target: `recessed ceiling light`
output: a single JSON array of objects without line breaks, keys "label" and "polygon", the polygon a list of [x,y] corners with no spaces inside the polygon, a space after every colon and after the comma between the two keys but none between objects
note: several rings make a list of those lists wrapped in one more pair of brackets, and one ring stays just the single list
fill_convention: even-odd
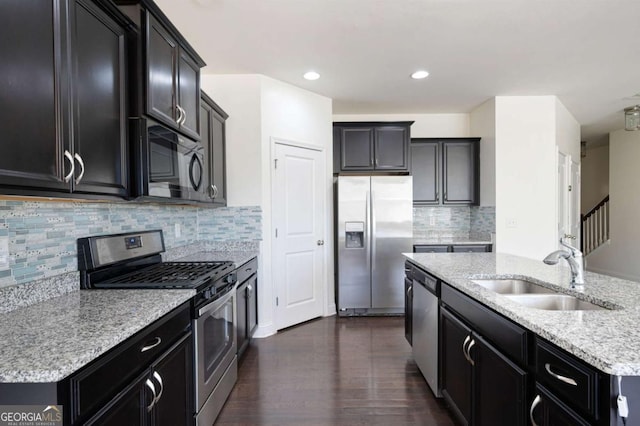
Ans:
[{"label": "recessed ceiling light", "polygon": [[418,71],[417,71],[412,74],[411,73],[411,78],[416,79],[422,79],[426,78],[429,74],[430,73],[424,70],[420,70]]},{"label": "recessed ceiling light", "polygon": [[305,73],[303,77],[308,80],[312,80],[310,81],[316,80],[320,78],[320,74],[314,71],[309,71]]}]

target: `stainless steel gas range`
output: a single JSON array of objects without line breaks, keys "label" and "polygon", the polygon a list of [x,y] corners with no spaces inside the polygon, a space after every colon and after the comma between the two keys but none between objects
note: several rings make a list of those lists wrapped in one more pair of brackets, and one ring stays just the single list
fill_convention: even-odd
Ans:
[{"label": "stainless steel gas range", "polygon": [[194,417],[196,425],[212,425],[237,380],[237,343],[235,319],[235,287],[237,280],[232,262],[163,262],[161,256],[165,249],[163,235],[161,230],[98,236],[78,239],[78,255],[81,289],[193,289],[197,292],[192,301],[192,327],[194,335],[194,376],[195,390]]}]

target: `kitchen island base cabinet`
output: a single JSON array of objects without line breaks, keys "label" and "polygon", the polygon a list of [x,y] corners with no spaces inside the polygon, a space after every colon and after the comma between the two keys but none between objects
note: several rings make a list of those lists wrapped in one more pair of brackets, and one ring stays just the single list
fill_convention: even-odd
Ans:
[{"label": "kitchen island base cabinet", "polygon": [[441,326],[442,340],[441,367],[442,392],[458,421],[465,425],[493,425],[516,426],[527,424],[526,409],[527,384],[528,376],[526,371],[515,364],[445,307],[441,307]]}]

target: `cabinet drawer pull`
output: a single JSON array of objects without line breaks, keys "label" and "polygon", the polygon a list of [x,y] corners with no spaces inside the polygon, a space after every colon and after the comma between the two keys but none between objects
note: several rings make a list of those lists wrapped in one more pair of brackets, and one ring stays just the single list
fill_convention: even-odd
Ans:
[{"label": "cabinet drawer pull", "polygon": [[472,366],[476,365],[475,364],[474,360],[472,359],[470,351],[471,349],[475,344],[475,340],[473,339],[472,339],[467,348],[467,351],[468,359]]},{"label": "cabinet drawer pull", "polygon": [[155,386],[153,384],[150,379],[146,379],[145,384],[151,391],[153,395],[153,398],[151,402],[147,407],[147,412],[151,411],[155,404],[157,399],[157,395],[155,390]]},{"label": "cabinet drawer pull", "polygon": [[161,338],[159,337],[155,337],[154,342],[151,344],[142,347],[141,352],[144,352],[154,348],[158,346],[161,342]]},{"label": "cabinet drawer pull", "polygon": [[153,372],[153,377],[156,379],[160,386],[160,389],[158,394],[156,398],[155,399],[154,404],[158,402],[160,399],[163,393],[164,388],[161,376],[160,377],[159,373],[156,371]]},{"label": "cabinet drawer pull", "polygon": [[530,410],[530,418],[532,426],[538,426],[534,419],[534,411],[537,406],[541,401],[541,399],[540,395],[536,395],[536,396],[531,405]]},{"label": "cabinet drawer pull", "polygon": [[71,170],[69,172],[64,178],[64,182],[69,182],[72,176],[74,175],[75,171],[75,163],[73,157],[68,150],[65,150],[64,153],[65,159],[66,157],[71,166]]},{"label": "cabinet drawer pull", "polygon": [[551,371],[551,367],[549,363],[545,363],[545,368],[546,370],[550,375],[558,380],[571,385],[576,386],[577,386],[577,383],[574,379],[560,375],[557,374]]}]

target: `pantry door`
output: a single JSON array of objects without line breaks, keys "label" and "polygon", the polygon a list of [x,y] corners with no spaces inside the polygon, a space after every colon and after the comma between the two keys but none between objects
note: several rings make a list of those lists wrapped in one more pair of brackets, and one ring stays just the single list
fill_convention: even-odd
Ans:
[{"label": "pantry door", "polygon": [[324,182],[325,170],[324,151],[276,142],[274,152],[272,180],[273,244],[273,275],[276,301],[276,329],[282,329],[323,315],[324,278],[326,251],[324,243],[326,218]]}]

